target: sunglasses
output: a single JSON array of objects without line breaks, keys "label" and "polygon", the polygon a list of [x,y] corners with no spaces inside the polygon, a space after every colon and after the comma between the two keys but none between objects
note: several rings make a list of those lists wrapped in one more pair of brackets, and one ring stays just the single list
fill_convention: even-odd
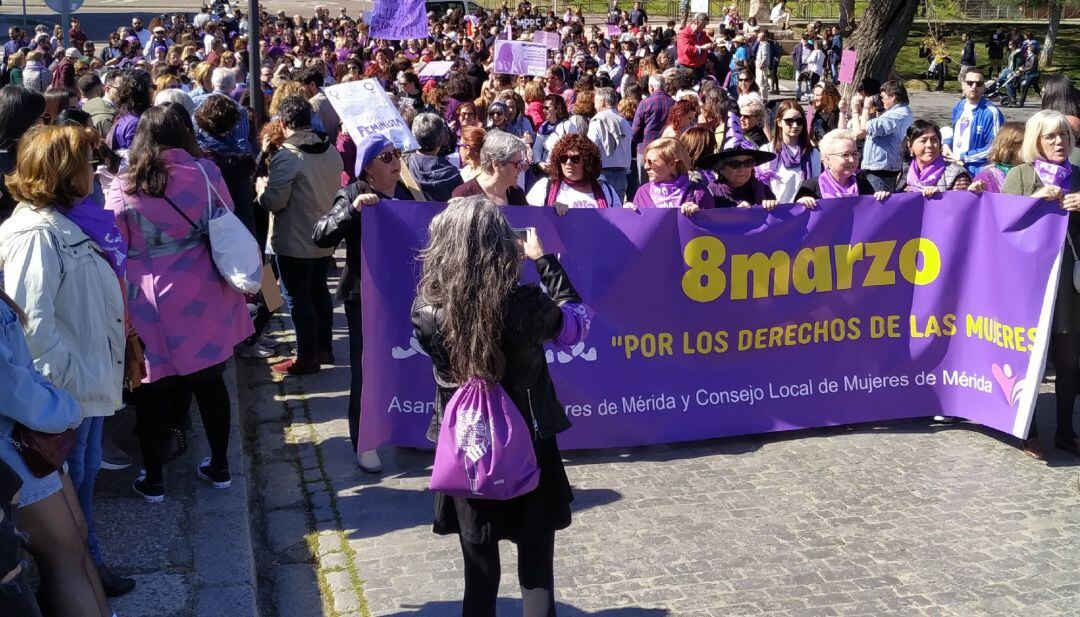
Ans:
[{"label": "sunglasses", "polygon": [[375,159],[385,164],[390,164],[393,160],[401,158],[401,152],[395,148],[394,150],[383,152],[377,155]]},{"label": "sunglasses", "polygon": [[746,159],[744,160],[730,160],[724,162],[724,166],[729,169],[749,169],[756,166],[754,159]]},{"label": "sunglasses", "polygon": [[746,78],[738,78],[738,82],[749,82],[750,80]]},{"label": "sunglasses", "polygon": [[497,117],[496,116],[500,117],[504,115],[504,113],[500,111],[491,111],[489,115],[493,117]]},{"label": "sunglasses", "polygon": [[475,112],[469,111],[463,111],[459,113],[459,117],[472,117],[476,115]]},{"label": "sunglasses", "polygon": [[805,119],[801,117],[795,118],[782,118],[783,123],[789,126],[801,126],[805,124]]},{"label": "sunglasses", "polygon": [[580,155],[569,155],[562,158],[561,162],[570,164],[575,165],[581,164],[583,161],[583,157]]},{"label": "sunglasses", "polygon": [[984,86],[984,81],[980,81],[976,80],[977,81],[965,81],[965,82],[969,87],[978,88],[979,88]]}]

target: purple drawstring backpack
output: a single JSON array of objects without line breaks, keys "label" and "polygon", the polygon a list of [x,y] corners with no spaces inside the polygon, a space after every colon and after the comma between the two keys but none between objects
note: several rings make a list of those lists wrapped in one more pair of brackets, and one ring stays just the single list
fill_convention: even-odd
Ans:
[{"label": "purple drawstring backpack", "polygon": [[[496,500],[508,500],[529,493],[537,487],[540,473],[537,464],[530,431],[522,415],[500,384],[487,382],[479,378],[470,378],[458,388],[445,407],[437,444],[430,489],[454,497]],[[555,347],[569,353],[586,338],[590,330],[593,313],[589,306],[578,303],[568,303],[559,307],[563,317],[562,329],[553,342]]]},{"label": "purple drawstring backpack", "polygon": [[453,497],[499,500],[508,500],[530,492],[537,487],[540,472],[537,465],[530,432],[523,417],[500,384],[472,377],[459,387],[446,406],[438,438],[430,488]]}]

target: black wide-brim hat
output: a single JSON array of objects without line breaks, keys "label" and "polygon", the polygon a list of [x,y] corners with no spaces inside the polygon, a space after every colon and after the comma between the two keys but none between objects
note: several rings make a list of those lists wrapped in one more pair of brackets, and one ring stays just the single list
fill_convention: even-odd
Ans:
[{"label": "black wide-brim hat", "polygon": [[747,148],[744,146],[737,146],[700,158],[698,164],[698,168],[709,169],[714,169],[718,163],[727,159],[743,156],[749,156],[753,158],[757,166],[774,160],[777,156],[773,153],[756,149]]}]

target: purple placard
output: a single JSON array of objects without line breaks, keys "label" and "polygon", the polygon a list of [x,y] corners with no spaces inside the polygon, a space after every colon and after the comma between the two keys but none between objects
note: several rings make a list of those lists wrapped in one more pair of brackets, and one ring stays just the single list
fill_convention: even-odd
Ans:
[{"label": "purple placard", "polygon": [[373,38],[392,40],[421,39],[430,37],[424,0],[375,0],[370,22],[369,35]]},{"label": "purple placard", "polygon": [[[882,205],[867,197],[822,201],[820,211],[792,208],[702,211],[691,218],[672,210],[575,210],[560,218],[549,208],[506,208],[513,227],[535,227],[548,250],[560,257],[577,290],[595,311],[590,338],[570,354],[548,351],[548,364],[558,394],[574,426],[558,437],[563,448],[621,447],[939,414],[956,415],[1017,436],[1026,436],[1040,381],[1067,217],[1053,204],[1022,197],[951,192],[929,200],[917,194],[893,195]],[[388,202],[364,210],[362,282],[364,338],[364,381],[360,449],[382,445],[429,446],[424,437],[432,413],[435,388],[430,361],[413,336],[409,315],[419,268],[415,258],[440,204]]]},{"label": "purple placard", "polygon": [[606,26],[606,32],[609,37],[616,37],[621,36],[622,32],[620,25],[608,24]]},{"label": "purple placard", "polygon": [[561,38],[559,34],[555,32],[537,31],[533,33],[532,38],[533,42],[545,45],[548,49],[557,50],[561,48]]},{"label": "purple placard", "polygon": [[520,41],[506,41],[496,40],[494,46],[495,59],[493,65],[493,72],[498,73],[517,75],[528,75],[542,77],[546,75],[548,46],[539,43]]},{"label": "purple placard", "polygon": [[843,50],[841,60],[839,75],[839,82],[849,84],[853,82],[854,75],[857,61],[857,51],[848,49],[850,50]]}]

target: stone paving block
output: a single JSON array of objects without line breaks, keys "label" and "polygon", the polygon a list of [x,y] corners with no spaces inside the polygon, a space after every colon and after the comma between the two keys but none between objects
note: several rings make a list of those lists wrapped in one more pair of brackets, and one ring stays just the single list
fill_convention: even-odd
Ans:
[{"label": "stone paving block", "polygon": [[230,617],[259,617],[259,611],[255,599],[254,591],[249,584],[242,584],[224,587],[216,587],[204,588],[199,592],[196,606],[195,617],[218,617],[226,615]]},{"label": "stone paving block", "polygon": [[158,617],[188,616],[192,609],[194,590],[193,582],[184,574],[159,572],[150,574],[135,575],[136,587],[132,592],[124,596],[110,600],[112,608],[120,615],[132,617],[143,615]]},{"label": "stone paving block", "polygon": [[311,560],[312,556],[306,542],[306,536],[309,531],[305,514],[302,510],[294,509],[282,509],[266,513],[266,533],[271,549],[279,558],[291,563],[307,562]]},{"label": "stone paving block", "polygon": [[300,477],[293,463],[289,461],[276,461],[262,465],[259,471],[259,489],[265,510],[273,510],[294,507],[304,503],[304,498]]},{"label": "stone paving block", "polygon": [[250,584],[254,566],[248,535],[247,526],[243,525],[242,530],[247,533],[238,533],[236,521],[232,517],[222,516],[196,518],[191,532],[193,544],[195,548],[195,565],[199,582],[204,585]]},{"label": "stone paving block", "polygon": [[274,588],[274,604],[278,615],[282,617],[323,617],[324,613],[318,586],[318,582],[315,567],[307,564],[287,564],[274,567],[270,578],[273,582]]}]

